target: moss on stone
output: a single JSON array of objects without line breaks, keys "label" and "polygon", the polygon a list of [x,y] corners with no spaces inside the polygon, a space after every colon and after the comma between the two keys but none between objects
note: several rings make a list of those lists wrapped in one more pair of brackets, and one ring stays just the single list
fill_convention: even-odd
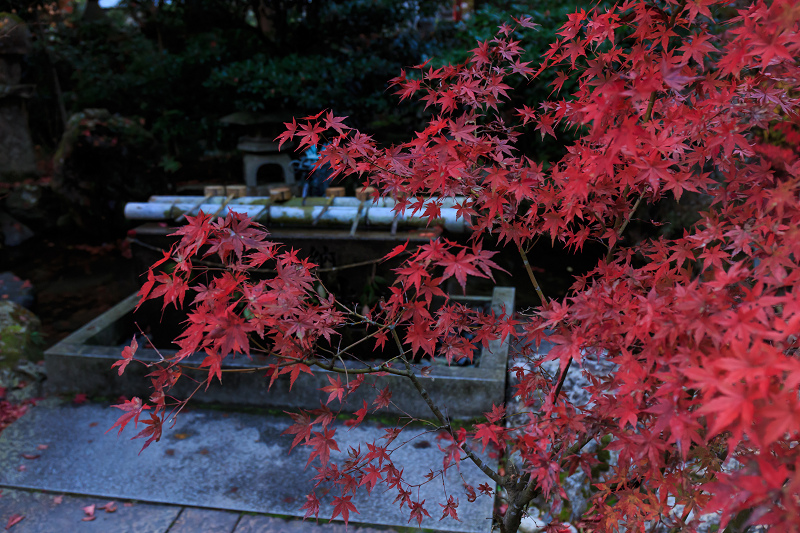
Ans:
[{"label": "moss on stone", "polygon": [[40,332],[41,322],[31,311],[11,301],[0,301],[0,353],[2,357],[0,364],[4,367],[15,367],[21,359],[36,361],[43,359],[43,352]]}]

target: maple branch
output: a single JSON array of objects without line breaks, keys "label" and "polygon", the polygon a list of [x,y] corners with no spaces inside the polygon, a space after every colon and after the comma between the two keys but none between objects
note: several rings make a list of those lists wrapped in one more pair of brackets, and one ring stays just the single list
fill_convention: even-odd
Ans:
[{"label": "maple branch", "polygon": [[[527,472],[517,484],[507,487],[509,489],[508,506],[504,522],[505,529],[509,531],[515,531],[518,529],[522,516],[523,511],[528,505],[538,494],[540,490],[535,478],[531,476],[530,472]],[[567,450],[565,457],[568,457],[578,452],[592,440],[593,436],[587,436]],[[555,453],[559,449],[554,449]]]},{"label": "maple branch", "polygon": [[635,212],[638,208],[640,204],[643,199],[643,195],[640,195],[632,208],[626,217],[618,231],[618,237],[620,237],[625,230],[631,218]]},{"label": "maple branch", "polygon": [[687,0],[682,0],[675,9],[671,15],[668,24],[668,28],[672,28],[674,25],[677,17],[683,10],[687,4]]},{"label": "maple branch", "polygon": [[325,370],[345,374],[366,374],[384,372],[395,375],[407,377],[409,376],[408,372],[393,368],[383,363],[380,366],[357,369],[349,369],[335,366],[335,363],[328,363],[315,359],[308,359],[306,363],[310,366],[316,366]]},{"label": "maple branch", "polygon": [[201,381],[192,393],[184,400],[179,403],[180,407],[175,411],[168,416],[164,418],[165,422],[168,418],[172,418],[174,426],[174,423],[177,419],[178,414],[182,411],[191,399],[199,390],[202,385],[203,385],[204,381]]},{"label": "maple branch", "polygon": [[[379,264],[383,261],[383,257],[338,266],[326,267],[320,267],[318,266],[313,269],[315,273],[329,273],[363,266]],[[222,263],[196,258],[192,258],[192,264],[206,266],[219,270],[227,270],[231,267]],[[161,247],[151,245],[138,239],[128,236],[127,241],[138,246],[149,250],[164,253],[168,251]],[[274,269],[260,268],[246,268],[249,273],[276,274],[278,271]]]},{"label": "maple branch", "polygon": [[[616,226],[617,240],[613,246],[609,247],[606,257],[606,262],[610,261],[617,244],[628,224],[632,216],[640,204],[643,198],[641,193],[633,207],[624,220],[618,220]],[[642,118],[642,122],[648,122],[652,119],[652,114],[657,95],[657,91],[652,91],[648,103],[646,111]],[[682,0],[672,13],[667,25],[668,28],[672,28],[678,15],[685,7],[687,0]],[[622,197],[626,197],[630,189],[627,185]]]},{"label": "maple branch", "polygon": [[554,403],[557,399],[563,386],[566,376],[572,362],[572,357],[570,357],[566,365],[560,375],[557,383],[553,391],[553,401]]},{"label": "maple branch", "polygon": [[[406,374],[418,392],[427,404],[444,429],[448,432],[456,443],[459,442],[449,420],[443,415],[441,411],[431,398],[412,370],[409,362],[403,357],[403,361],[406,367]],[[465,440],[460,447],[478,468],[486,475],[499,485],[504,486],[506,485],[504,478],[487,466],[478,456],[473,453]],[[400,351],[403,352],[402,343],[395,329],[392,327],[392,335]]]},{"label": "maple branch", "polygon": [[652,91],[650,96],[647,108],[645,114],[642,119],[643,122],[648,122],[651,118],[652,112],[656,98],[656,91]]},{"label": "maple branch", "polygon": [[640,194],[633,206],[624,219],[618,220],[616,231],[617,239],[612,247],[610,245],[605,258],[606,262],[610,261],[614,251],[616,250],[617,244],[621,238],[624,231],[629,223],[631,218],[639,206],[643,198],[643,194]]},{"label": "maple branch", "polygon": [[[391,326],[390,324],[382,324],[378,329],[371,333],[367,335],[362,337],[348,346],[342,349],[338,349],[335,353],[331,350],[325,350],[332,354],[330,356],[340,358],[341,354],[345,353],[361,343],[373,337],[385,329]],[[319,346],[318,349],[322,349]]]},{"label": "maple branch", "polygon": [[546,308],[548,305],[547,301],[533,272],[526,253],[522,247],[521,242],[517,242],[517,246],[527,272],[531,282],[542,304],[542,306]]},{"label": "maple branch", "polygon": [[[587,434],[583,439],[578,441],[565,452],[565,457],[570,457],[568,456],[574,455],[580,451],[594,439],[595,433],[591,434]],[[556,448],[555,451],[557,451],[561,448]]]}]

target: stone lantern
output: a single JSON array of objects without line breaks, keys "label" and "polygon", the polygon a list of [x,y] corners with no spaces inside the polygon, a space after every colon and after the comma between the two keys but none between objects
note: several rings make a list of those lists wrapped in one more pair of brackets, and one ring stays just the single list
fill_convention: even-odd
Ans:
[{"label": "stone lantern", "polygon": [[34,86],[21,84],[23,59],[30,51],[31,43],[30,32],[25,24],[17,16],[6,13],[0,13],[0,181],[14,179],[35,173],[36,167],[33,146],[29,129],[25,100],[32,95]]},{"label": "stone lantern", "polygon": [[273,166],[280,171],[281,178],[274,180],[270,180],[271,184],[279,184],[291,186],[295,185],[294,169],[291,159],[287,152],[291,147],[285,148],[283,152],[279,151],[278,144],[272,140],[280,129],[282,116],[274,115],[267,115],[242,112],[237,112],[222,118],[220,122],[244,127],[250,130],[250,135],[240,137],[237,148],[243,154],[244,180],[251,193],[268,184],[258,182],[259,169],[267,165]]}]

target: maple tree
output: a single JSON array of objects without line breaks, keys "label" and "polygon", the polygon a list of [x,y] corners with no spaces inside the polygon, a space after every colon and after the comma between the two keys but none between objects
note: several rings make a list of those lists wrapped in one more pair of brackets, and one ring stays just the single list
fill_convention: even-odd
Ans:
[{"label": "maple tree", "polygon": [[[800,161],[796,150],[775,151],[758,143],[763,131],[793,132],[798,119],[798,67],[800,8],[791,0],[758,1],[738,7],[716,0],[627,1],[572,13],[538,66],[524,61],[515,33],[536,30],[527,16],[501,26],[494,39],[478,44],[467,63],[440,67],[417,65],[390,82],[402,99],[418,97],[435,112],[425,128],[405,144],[383,148],[329,111],[290,122],[279,141],[299,140],[300,148],[327,142],[319,164],[330,164],[335,176],[357,174],[380,195],[394,197],[398,211],[410,208],[435,222],[446,199],[471,223],[472,235],[466,244],[438,238],[416,248],[402,245],[387,255],[403,259],[382,305],[364,312],[314,288],[320,283],[312,263],[271,241],[266,230],[236,212],[216,219],[201,213],[176,232],[181,239],[150,271],[140,296],[180,307],[190,287],[194,295],[177,354],[154,366],[151,420],[138,436],[157,441],[163,422],[178,409],[166,393],[182,375],[181,364],[191,353],[204,352],[209,382],[222,377],[224,358],[257,350],[275,357],[268,369],[270,383],[286,374],[292,382],[317,368],[347,376],[330,378],[325,406],[292,414],[292,446],[311,446],[317,485],[333,484],[332,514],[348,521],[357,510],[351,500],[356,491],[384,486],[417,525],[431,519],[434,503],[414,500],[413,486],[391,460],[392,444],[406,427],[387,428],[384,437],[334,463],[330,452],[338,450],[333,409],[364,383],[367,374],[392,374],[408,378],[429,405],[444,455],[442,470],[430,472],[429,480],[470,459],[489,477],[484,485],[463,487],[462,501],[493,495],[496,483],[503,501],[495,521],[502,532],[515,532],[534,497],[545,500],[555,516],[566,498],[561,475],[583,468],[592,481],[591,506],[577,525],[595,531],[695,531],[701,514],[717,513],[721,526],[768,525],[779,531],[800,531],[800,365],[797,342],[800,323]],[[514,392],[524,407],[514,415],[498,405],[473,427],[455,427],[420,384],[419,357],[470,358],[476,346],[510,336],[517,343]],[[488,233],[517,250],[542,305],[523,316],[477,312],[449,299],[440,286],[451,277],[463,288],[471,277],[490,278],[498,268],[484,242]],[[590,273],[576,278],[569,294],[560,301],[544,297],[527,252],[540,236],[579,252],[588,241],[605,243],[607,253]],[[681,236],[626,243],[626,230],[639,207],[690,193],[706,196],[711,207]],[[331,340],[346,323],[366,325],[377,351],[392,345],[400,352],[390,360],[344,370],[340,357],[352,348],[331,349]],[[555,135],[556,127],[579,132],[561,160],[542,164],[515,150],[515,142],[524,134]],[[550,100],[510,110],[508,77],[534,78],[547,69],[558,71]],[[571,372],[583,373],[590,402],[577,405],[561,389]],[[490,469],[474,450],[492,445],[514,458],[501,470]],[[357,411],[353,425],[392,402],[389,389]],[[137,398],[121,405],[120,430],[149,406]],[[199,282],[193,260],[214,255],[224,265]],[[458,519],[458,493],[443,495],[441,519]],[[599,460],[594,441],[617,456],[601,474],[591,470]],[[313,491],[301,509],[318,518],[321,502]],[[573,94],[559,95],[566,78],[578,79]],[[122,373],[137,348],[133,343],[117,366]],[[543,363],[558,360],[558,375],[545,373]],[[535,348],[545,339],[554,345],[544,356]],[[251,270],[267,266],[273,275],[257,278]],[[594,371],[588,361],[604,361],[607,372]],[[564,526],[554,517],[547,530],[558,531]],[[442,308],[432,308],[434,296],[447,299]],[[159,274],[158,267],[169,260],[175,267]]]}]

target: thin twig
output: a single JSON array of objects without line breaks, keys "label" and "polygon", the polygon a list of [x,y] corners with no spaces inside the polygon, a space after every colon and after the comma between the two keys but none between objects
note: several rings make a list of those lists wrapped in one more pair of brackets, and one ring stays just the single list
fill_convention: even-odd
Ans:
[{"label": "thin twig", "polygon": [[617,238],[613,245],[609,247],[606,256],[606,262],[610,261],[617,244],[621,238],[624,231],[629,223],[631,218],[635,212],[638,208],[640,204],[643,199],[643,194],[640,194],[637,199],[632,208],[621,222],[618,229],[616,230]]},{"label": "thin twig", "polygon": [[517,242],[517,246],[527,272],[531,282],[541,302],[543,307],[547,307],[548,305],[547,301],[533,272],[529,261],[526,253],[522,247],[521,242]]},{"label": "thin twig", "polygon": [[[419,381],[413,372],[410,363],[404,358],[403,360],[406,367],[406,375],[411,381],[414,386],[440,423],[451,436],[456,444],[458,441],[456,435],[449,421],[430,397],[426,390]],[[465,440],[460,447],[475,465],[486,475],[501,486],[505,486],[504,479],[499,474],[490,468],[476,455],[471,450]],[[402,343],[395,329],[392,329],[392,335],[397,345],[401,352],[403,351]]]},{"label": "thin twig", "polygon": [[[383,257],[339,266],[328,267],[322,268],[318,267],[313,270],[317,273],[322,273],[335,272],[348,269],[377,264],[383,261]],[[165,253],[165,249],[152,245],[135,238],[128,238],[128,241],[141,247],[154,251]],[[224,269],[226,265],[202,259],[192,259],[192,264],[214,267]],[[276,274],[278,270],[259,268],[248,268],[247,272],[267,274]]]},{"label": "thin twig", "polygon": [[572,360],[571,356],[566,365],[560,375],[557,383],[553,391],[553,395],[552,395],[554,404],[557,399],[563,386],[566,376],[571,364],[573,359]]}]

